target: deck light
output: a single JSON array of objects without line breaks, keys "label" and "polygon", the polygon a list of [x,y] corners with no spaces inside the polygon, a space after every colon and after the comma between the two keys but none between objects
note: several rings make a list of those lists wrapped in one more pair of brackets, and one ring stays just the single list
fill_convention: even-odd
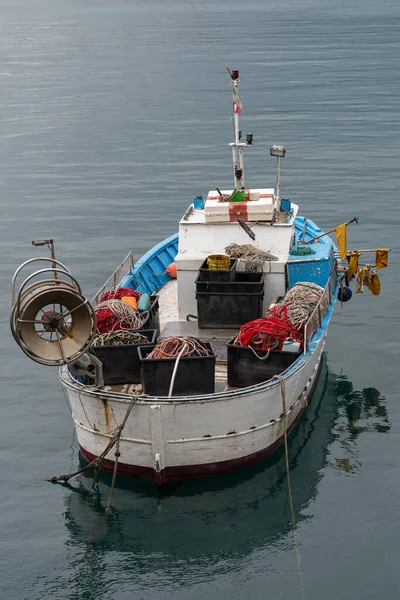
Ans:
[{"label": "deck light", "polygon": [[248,133],[246,136],[247,143],[248,145],[252,145],[253,141],[253,135],[252,133]]},{"label": "deck light", "polygon": [[281,145],[275,145],[275,144],[271,147],[270,151],[270,155],[278,158],[282,158],[285,157],[286,151],[286,149]]},{"label": "deck light", "polygon": [[281,158],[285,157],[286,149],[281,145],[274,145],[270,149],[270,155],[277,157],[277,178],[276,185],[275,202],[275,206],[279,208],[280,194],[280,166]]}]

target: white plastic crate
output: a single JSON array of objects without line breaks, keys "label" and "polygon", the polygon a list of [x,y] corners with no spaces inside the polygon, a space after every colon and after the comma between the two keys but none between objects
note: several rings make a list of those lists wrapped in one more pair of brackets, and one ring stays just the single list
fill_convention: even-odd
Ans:
[{"label": "white plastic crate", "polygon": [[[250,190],[246,190],[246,198],[249,198],[244,202],[223,202],[219,201],[220,196],[216,190],[210,191],[205,202],[204,215],[206,223],[227,222],[237,221],[240,217],[245,221],[272,221],[275,207],[274,196],[274,188],[267,189]],[[230,195],[233,190],[221,190],[222,195]]]}]

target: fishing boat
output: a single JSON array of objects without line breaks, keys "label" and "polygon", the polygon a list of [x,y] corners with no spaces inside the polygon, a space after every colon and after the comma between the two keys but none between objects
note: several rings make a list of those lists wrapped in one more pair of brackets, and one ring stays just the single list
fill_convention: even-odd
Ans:
[{"label": "fishing boat", "polygon": [[[269,154],[277,159],[276,187],[252,188],[245,184],[244,150],[253,144],[253,134],[248,134],[243,142],[238,120],[242,109],[238,93],[239,71],[232,71],[234,140],[230,145],[233,159],[233,188],[209,190],[205,198],[195,197],[180,220],[177,233],[160,242],[135,263],[130,253],[89,303],[78,283],[64,264],[56,259],[52,239],[33,242],[51,247],[52,257],[29,260],[18,268],[13,278],[11,326],[15,339],[28,356],[39,363],[58,367],[60,380],[69,402],[81,454],[89,464],[121,474],[152,479],[159,485],[172,480],[201,477],[229,472],[262,460],[276,450],[299,421],[316,380],[337,295],[345,302],[352,293],[338,276],[338,251],[334,242],[310,218],[299,215],[299,206],[281,196],[281,162],[287,153],[283,146],[273,145]],[[120,322],[119,331],[146,332],[147,338],[140,344],[96,347],[100,314],[106,308]],[[44,267],[27,276],[16,292],[20,272],[37,265],[36,261],[45,261]],[[154,349],[172,340],[177,351],[154,358]],[[347,223],[336,230],[340,254],[346,257],[342,247]],[[135,317],[127,323],[116,309],[117,303]],[[277,332],[284,319],[289,328],[283,338]],[[190,355],[191,344],[203,348],[203,354]],[[139,380],[128,374],[134,362],[139,372]]]},{"label": "fishing boat", "polygon": [[[113,508],[116,519],[105,522],[99,538],[125,552],[134,552],[139,545],[142,549],[141,557],[147,562],[155,551],[167,561],[194,559],[199,560],[199,555],[215,554],[217,547],[220,554],[241,560],[265,543],[275,543],[289,532],[285,459],[283,453],[277,452],[269,459],[237,472],[203,480],[188,480],[177,485],[172,484],[165,489],[167,501],[166,510],[158,510],[155,499],[159,500],[159,492],[142,480],[123,478],[118,479],[113,499]],[[340,410],[336,390],[337,382],[336,375],[328,370],[324,353],[316,386],[307,411],[299,424],[290,446],[292,487],[296,489],[294,510],[297,524],[307,518],[305,509],[315,500],[322,469],[328,465],[328,449],[335,439],[333,428]],[[100,494],[91,495],[92,475],[86,472],[81,476],[79,488],[75,487],[67,496],[64,516],[70,544],[80,546],[89,540],[106,507],[101,501],[108,497],[111,478],[104,472],[99,474]],[[166,528],[175,532],[173,552],[169,536],[165,534]],[[266,514],[271,516],[265,527],[259,527]],[[149,521],[152,525],[152,535],[149,535]]]}]

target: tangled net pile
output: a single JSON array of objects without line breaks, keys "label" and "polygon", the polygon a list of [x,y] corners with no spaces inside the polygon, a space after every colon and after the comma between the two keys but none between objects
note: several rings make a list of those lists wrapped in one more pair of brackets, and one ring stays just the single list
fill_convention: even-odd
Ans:
[{"label": "tangled net pile", "polygon": [[292,247],[289,252],[290,255],[299,256],[312,255],[316,253],[310,246],[306,245],[298,245]]},{"label": "tangled net pile", "polygon": [[123,297],[135,297],[138,301],[141,295],[140,293],[130,288],[125,288],[121,287],[114,290],[111,290],[105,293],[103,297],[100,299],[99,303],[110,300],[115,299],[120,299]]},{"label": "tangled net pile", "polygon": [[249,322],[242,326],[234,342],[234,345],[247,346],[259,351],[268,352],[273,349],[281,350],[284,340],[292,340],[302,343],[304,336],[304,327],[320,300],[321,313],[325,314],[329,303],[329,299],[322,288],[315,284],[301,281],[291,288],[280,303],[271,308],[267,313],[266,317]]},{"label": "tangled net pile", "polygon": [[279,259],[267,250],[267,252],[260,250],[249,244],[240,245],[233,243],[225,248],[225,252],[232,258],[241,259],[244,263],[245,271],[257,272],[263,270],[263,263],[267,261],[276,261]]},{"label": "tangled net pile", "polygon": [[149,355],[148,354],[147,359],[162,359],[177,358],[186,343],[186,347],[181,356],[182,358],[193,357],[201,357],[213,355],[212,351],[202,342],[196,338],[192,337],[169,337],[159,342]]},{"label": "tangled net pile", "polygon": [[101,334],[113,331],[125,329],[139,329],[144,323],[147,317],[148,311],[140,313],[128,304],[127,303],[117,299],[112,299],[102,302],[95,308],[97,323],[97,333]]},{"label": "tangled net pile", "polygon": [[289,322],[270,314],[270,316],[252,321],[242,326],[234,342],[234,345],[251,347],[252,349],[264,352],[268,352],[273,349],[281,349],[284,341],[290,339],[297,341],[301,343],[303,339],[301,333],[291,326]]},{"label": "tangled net pile", "polygon": [[122,345],[139,344],[148,344],[148,340],[147,337],[137,332],[128,331],[124,330],[116,330],[118,331],[109,332],[101,334],[96,336],[92,344],[94,346]]},{"label": "tangled net pile", "polygon": [[329,304],[329,298],[328,294],[324,294],[324,289],[318,285],[310,282],[299,282],[292,287],[286,294],[283,300],[284,303],[290,305],[288,308],[289,318],[292,324],[298,327],[305,324],[308,319],[311,315],[320,300],[321,300],[321,314],[325,314]]}]

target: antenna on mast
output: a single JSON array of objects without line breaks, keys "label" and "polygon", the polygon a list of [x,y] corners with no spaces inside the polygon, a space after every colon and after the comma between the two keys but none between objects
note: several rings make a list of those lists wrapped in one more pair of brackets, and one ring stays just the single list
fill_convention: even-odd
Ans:
[{"label": "antenna on mast", "polygon": [[234,69],[231,73],[232,86],[233,92],[233,120],[234,142],[230,144],[232,150],[234,181],[235,189],[239,191],[245,191],[244,165],[243,148],[252,145],[253,139],[253,134],[247,134],[246,139],[246,143],[241,142],[241,131],[239,127],[239,116],[242,111],[242,105],[240,101],[238,93],[239,75],[239,71]]}]

